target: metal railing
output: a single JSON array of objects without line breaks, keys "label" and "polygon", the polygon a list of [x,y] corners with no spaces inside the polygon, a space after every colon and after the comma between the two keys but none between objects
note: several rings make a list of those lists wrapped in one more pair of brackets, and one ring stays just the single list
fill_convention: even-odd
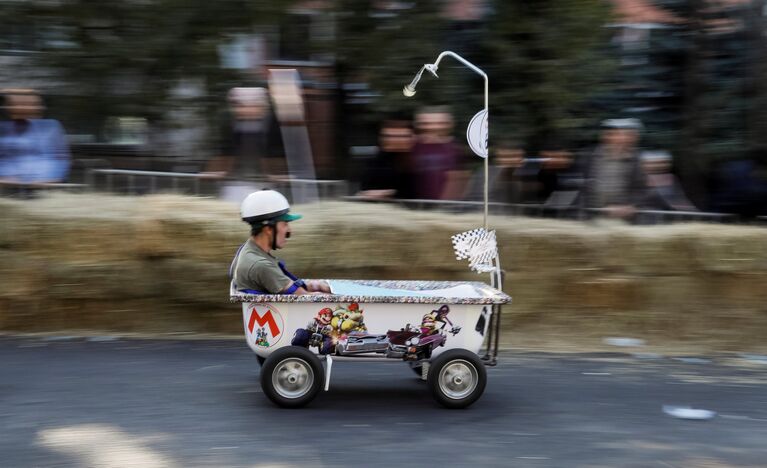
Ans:
[{"label": "metal railing", "polygon": [[317,180],[313,179],[303,179],[288,177],[273,177],[265,180],[272,184],[276,190],[287,193],[293,188],[310,187],[316,188],[320,200],[335,199],[340,199],[345,197],[349,192],[349,183],[345,180],[321,179]]},{"label": "metal railing", "polygon": [[[217,195],[223,185],[233,180],[217,174],[114,169],[90,168],[87,172],[85,184],[93,190],[101,190],[111,193],[126,193],[131,195],[144,194],[152,194],[160,192],[184,193],[195,195]],[[296,188],[313,187],[317,189],[320,200],[340,198],[348,194],[349,186],[348,182],[344,180],[324,180],[302,179],[286,176],[263,178],[251,181],[256,184],[282,191],[287,194]]]},{"label": "metal railing", "polygon": [[[735,214],[692,211],[637,210],[634,217],[634,224],[664,224],[678,222],[704,222],[721,223],[767,225],[767,216],[744,219]],[[607,212],[609,210],[598,208],[584,208],[577,206],[552,206],[544,204],[521,204],[494,202],[489,202],[490,214],[497,215],[503,215],[558,218],[558,219],[589,220]],[[477,201],[440,200],[414,199],[380,199],[358,196],[347,196],[344,200],[363,203],[379,203],[392,204],[412,209],[421,210],[428,209],[451,212],[476,212],[481,211],[484,203]]]},{"label": "metal railing", "polygon": [[135,170],[117,169],[89,169],[86,178],[86,184],[93,190],[97,190],[99,186],[99,179],[103,177],[104,181],[104,191],[111,193],[126,193],[131,195],[142,194],[153,194],[162,191],[180,192],[201,195],[203,182],[209,182],[216,190],[223,178],[214,174]]},{"label": "metal railing", "polygon": [[86,184],[68,183],[28,183],[0,181],[0,196],[11,196],[24,198],[33,197],[39,192],[54,191],[81,192],[87,188]]}]

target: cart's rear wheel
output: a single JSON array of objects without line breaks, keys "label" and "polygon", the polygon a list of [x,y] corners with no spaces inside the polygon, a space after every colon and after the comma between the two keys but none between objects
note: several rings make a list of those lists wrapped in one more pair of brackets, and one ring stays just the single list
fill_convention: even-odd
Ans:
[{"label": "cart's rear wheel", "polygon": [[263,364],[261,371],[261,385],[264,392],[270,400],[281,407],[294,408],[304,406],[313,400],[321,389],[324,381],[324,371],[318,358],[310,351],[302,347],[294,346],[289,346],[279,349],[272,353]]},{"label": "cart's rear wheel", "polygon": [[476,354],[462,349],[453,349],[445,352],[434,359],[429,369],[428,376],[428,382],[435,400],[444,406],[450,408],[465,408],[472,404],[483,394],[486,384],[487,378],[485,366]]}]

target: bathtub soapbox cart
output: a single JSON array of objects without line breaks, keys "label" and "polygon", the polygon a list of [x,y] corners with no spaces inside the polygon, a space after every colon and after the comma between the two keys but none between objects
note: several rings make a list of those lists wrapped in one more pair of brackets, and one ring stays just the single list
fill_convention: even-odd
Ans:
[{"label": "bathtub soapbox cart", "polygon": [[231,290],[231,300],[242,304],[244,330],[248,346],[256,353],[261,364],[261,383],[264,393],[275,403],[284,407],[298,407],[309,403],[322,388],[328,390],[333,362],[366,358],[407,363],[422,379],[426,380],[436,400],[447,407],[457,408],[469,406],[482,395],[486,382],[485,362],[477,355],[489,335],[488,352],[483,358],[493,364],[497,353],[498,306],[510,301],[510,296],[481,282],[381,281],[328,280],[333,293],[321,295],[254,295]]},{"label": "bathtub soapbox cart", "polygon": [[[333,360],[374,358],[384,361],[405,361],[428,384],[435,399],[448,408],[463,408],[475,402],[483,393],[486,383],[485,365],[495,365],[500,325],[500,306],[512,299],[502,291],[502,275],[494,231],[488,230],[488,163],[487,159],[488,77],[483,71],[453,52],[444,51],[434,63],[424,65],[404,91],[406,96],[414,96],[416,85],[425,69],[436,77],[439,63],[444,57],[452,57],[482,76],[485,82],[485,108],[474,116],[467,130],[467,140],[472,150],[484,160],[484,227],[457,234],[452,238],[457,260],[469,260],[469,267],[477,273],[490,273],[492,286],[479,282],[391,281],[328,280],[333,294],[317,295],[252,295],[230,288],[231,301],[242,303],[243,320],[247,342],[262,363],[261,382],[264,393],[275,403],[284,407],[299,407],[311,401],[322,388],[328,390]],[[488,350],[482,358],[477,355],[485,342]]]}]

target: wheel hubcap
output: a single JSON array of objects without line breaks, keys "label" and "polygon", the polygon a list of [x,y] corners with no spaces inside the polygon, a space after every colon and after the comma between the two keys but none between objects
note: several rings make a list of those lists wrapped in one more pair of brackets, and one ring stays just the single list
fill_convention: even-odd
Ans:
[{"label": "wheel hubcap", "polygon": [[314,381],[314,375],[311,366],[304,360],[297,358],[290,358],[282,361],[276,366],[272,374],[272,379],[273,387],[279,395],[285,398],[293,399],[298,398],[308,393],[312,386]]},{"label": "wheel hubcap", "polygon": [[443,394],[452,399],[461,399],[470,395],[476,388],[478,384],[478,373],[474,365],[464,360],[456,360],[449,363],[442,368],[439,375],[439,385]]}]

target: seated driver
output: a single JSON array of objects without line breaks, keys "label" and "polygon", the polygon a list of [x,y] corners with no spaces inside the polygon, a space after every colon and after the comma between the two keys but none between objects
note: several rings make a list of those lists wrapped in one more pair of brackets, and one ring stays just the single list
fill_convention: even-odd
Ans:
[{"label": "seated driver", "polygon": [[230,272],[235,288],[239,291],[252,294],[297,294],[295,295],[330,293],[329,285],[325,281],[314,280],[305,282],[292,275],[285,267],[284,263],[272,255],[272,251],[283,248],[286,244],[291,232],[289,222],[300,219],[302,215],[289,213],[289,203],[283,195],[273,190],[262,190],[249,194],[241,204],[241,218],[251,226],[251,235],[247,242],[240,247],[230,267]]}]

